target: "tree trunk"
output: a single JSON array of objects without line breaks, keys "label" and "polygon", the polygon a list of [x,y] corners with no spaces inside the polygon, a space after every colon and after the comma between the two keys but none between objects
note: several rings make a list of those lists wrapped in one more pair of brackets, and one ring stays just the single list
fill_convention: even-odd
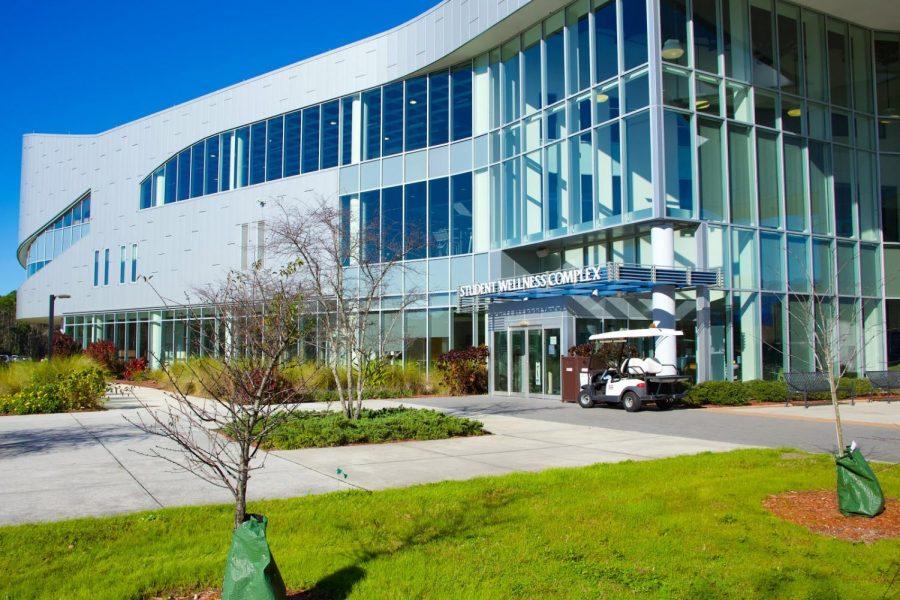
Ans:
[{"label": "tree trunk", "polygon": [[236,530],[244,521],[246,517],[246,497],[247,485],[249,477],[249,459],[247,454],[242,448],[242,463],[236,484],[235,495],[234,528]]},{"label": "tree trunk", "polygon": [[840,415],[839,402],[837,388],[837,384],[834,379],[834,377],[829,377],[830,393],[835,416],[835,423],[838,448],[837,454],[840,455],[844,452],[844,444],[841,419]]}]

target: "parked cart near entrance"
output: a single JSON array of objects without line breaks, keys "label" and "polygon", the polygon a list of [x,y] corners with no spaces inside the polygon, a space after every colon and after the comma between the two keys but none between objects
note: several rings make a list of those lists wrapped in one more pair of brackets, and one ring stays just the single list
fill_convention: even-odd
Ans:
[{"label": "parked cart near entrance", "polygon": [[[638,412],[645,403],[652,402],[661,410],[667,410],[684,395],[685,384],[690,377],[681,375],[674,364],[663,364],[653,357],[625,357],[628,342],[638,339],[673,337],[684,335],[681,330],[654,328],[628,330],[601,333],[590,336],[591,341],[601,344],[616,344],[619,351],[613,354],[616,358],[602,366],[591,360],[591,368],[581,374],[580,391],[576,399],[582,408],[591,408],[599,403],[620,404],[629,412]],[[572,380],[564,378],[564,384]]]}]

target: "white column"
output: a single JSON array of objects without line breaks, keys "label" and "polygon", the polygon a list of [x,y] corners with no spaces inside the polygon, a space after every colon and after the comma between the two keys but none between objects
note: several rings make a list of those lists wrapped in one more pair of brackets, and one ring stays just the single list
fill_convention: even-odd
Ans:
[{"label": "white column", "polygon": [[[674,267],[674,230],[671,224],[662,223],[651,227],[652,262],[655,267]],[[675,288],[671,285],[661,285],[653,288],[652,297],[652,320],[658,323],[659,328],[675,329]],[[664,365],[676,365],[676,341],[673,336],[656,338],[655,358]]]}]

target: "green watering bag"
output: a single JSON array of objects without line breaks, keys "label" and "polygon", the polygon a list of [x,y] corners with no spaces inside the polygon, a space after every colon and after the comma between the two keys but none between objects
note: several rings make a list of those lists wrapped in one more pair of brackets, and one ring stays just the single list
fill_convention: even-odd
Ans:
[{"label": "green watering bag", "polygon": [[234,531],[231,545],[228,556],[222,594],[222,600],[284,600],[286,596],[285,586],[266,539],[267,517],[260,515],[248,515],[246,520]]},{"label": "green watering bag", "polygon": [[875,475],[859,450],[853,446],[848,446],[843,454],[836,459],[838,500],[840,512],[846,516],[855,515],[874,517],[884,511],[884,498],[882,490]]}]

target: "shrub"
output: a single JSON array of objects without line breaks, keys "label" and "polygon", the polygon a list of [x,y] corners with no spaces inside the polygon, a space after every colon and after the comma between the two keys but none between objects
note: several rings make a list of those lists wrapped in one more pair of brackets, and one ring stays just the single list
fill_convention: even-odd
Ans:
[{"label": "shrub", "polygon": [[108,372],[117,377],[121,375],[123,368],[123,364],[118,358],[118,352],[114,344],[111,341],[103,340],[93,342],[87,346],[84,353],[95,361]]},{"label": "shrub", "polygon": [[98,366],[71,372],[61,381],[60,386],[67,410],[81,410],[98,409],[102,407],[101,400],[106,390],[106,379],[102,370]]},{"label": "shrub", "polygon": [[683,399],[683,403],[690,406],[714,405],[735,406],[750,404],[749,392],[742,382],[724,381],[707,381],[695,385],[688,391]]},{"label": "shrub", "polygon": [[[271,373],[261,394],[264,403],[275,403],[280,404],[297,402],[298,396],[292,385],[279,371],[275,370]],[[246,381],[244,381],[244,389],[232,389],[236,402],[242,404],[248,404],[253,402],[253,397],[262,384],[265,372],[261,369],[252,369],[246,373]]]},{"label": "shrub", "polygon": [[123,376],[126,380],[133,381],[145,380],[148,363],[146,358],[140,357],[131,359],[125,362],[123,370]]},{"label": "shrub", "polygon": [[60,331],[55,331],[53,338],[53,357],[58,358],[67,358],[79,352],[80,348],[73,338]]},{"label": "shrub", "polygon": [[[589,341],[569,348],[568,353],[569,356],[587,357],[596,357],[600,364],[604,365],[614,363],[619,360],[620,349],[619,344],[609,344],[611,343],[598,344]],[[621,350],[621,359],[639,356],[635,346],[631,344],[626,344]]]},{"label": "shrub", "polygon": [[12,396],[33,382],[54,382],[74,371],[97,366],[94,361],[84,355],[75,355],[67,358],[54,358],[48,361],[26,361],[11,363],[6,367],[0,370],[0,396]]},{"label": "shrub", "polygon": [[482,394],[487,392],[488,380],[487,360],[490,353],[486,345],[481,346],[452,350],[439,356],[435,362],[435,367],[441,374],[445,384],[452,395]]},{"label": "shrub", "polygon": [[747,392],[748,398],[751,402],[785,402],[789,396],[788,386],[782,381],[767,380],[753,380],[751,381],[742,382],[742,385]]},{"label": "shrub", "polygon": [[106,381],[103,370],[92,364],[58,376],[53,380],[40,373],[34,371],[32,381],[14,394],[0,397],[0,414],[30,414],[62,412],[72,410],[94,410],[102,408],[102,400],[106,387]]}]

